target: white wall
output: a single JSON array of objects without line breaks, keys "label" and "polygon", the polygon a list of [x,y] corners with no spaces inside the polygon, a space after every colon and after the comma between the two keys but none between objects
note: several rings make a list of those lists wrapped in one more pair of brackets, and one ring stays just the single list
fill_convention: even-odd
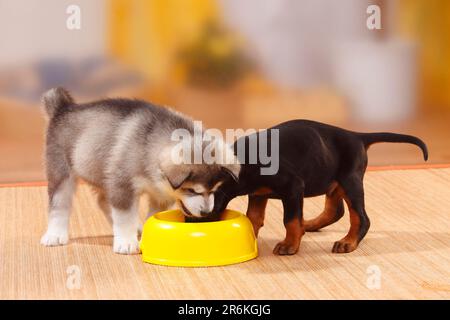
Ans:
[{"label": "white wall", "polygon": [[[42,58],[80,58],[90,55],[96,55],[104,53],[105,49],[105,0],[99,0],[0,0],[0,67],[19,65],[35,61]],[[66,20],[68,16],[65,9],[72,4],[79,5],[81,9],[81,30],[68,30],[66,26]]]},{"label": "white wall", "polygon": [[244,35],[251,43],[261,63],[261,67],[268,77],[281,84],[298,87],[311,86],[329,82],[331,77],[333,51],[336,44],[370,38],[370,34],[366,27],[366,9],[370,1],[365,0],[226,0],[221,0],[220,4],[224,10],[226,21]]}]

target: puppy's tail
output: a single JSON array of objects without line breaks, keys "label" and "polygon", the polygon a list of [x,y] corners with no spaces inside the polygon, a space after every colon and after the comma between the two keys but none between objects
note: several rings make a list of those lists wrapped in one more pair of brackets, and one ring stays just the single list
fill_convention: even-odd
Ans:
[{"label": "puppy's tail", "polygon": [[62,108],[75,103],[68,91],[61,87],[57,87],[49,90],[43,94],[42,98],[42,102],[44,105],[46,114],[50,119]]},{"label": "puppy's tail", "polygon": [[409,135],[392,133],[381,132],[379,133],[358,133],[365,146],[367,150],[371,145],[375,143],[385,142],[398,143],[408,143],[413,144],[417,146],[422,150],[424,159],[426,162],[428,159],[428,150],[426,144],[420,139],[414,136]]}]

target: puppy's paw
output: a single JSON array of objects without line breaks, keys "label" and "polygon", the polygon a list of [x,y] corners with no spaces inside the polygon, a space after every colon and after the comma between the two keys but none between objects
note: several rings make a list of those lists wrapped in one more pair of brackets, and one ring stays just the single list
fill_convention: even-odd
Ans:
[{"label": "puppy's paw", "polygon": [[113,249],[115,253],[122,254],[136,254],[140,252],[139,243],[139,242],[136,236],[132,237],[125,237],[115,236],[114,239]]},{"label": "puppy's paw", "polygon": [[298,252],[299,246],[299,244],[292,244],[285,241],[282,241],[278,243],[273,250],[273,253],[277,255],[292,255]]},{"label": "puppy's paw", "polygon": [[65,245],[67,244],[69,239],[68,236],[67,232],[58,232],[56,233],[47,231],[41,238],[40,243],[45,246],[56,246]]},{"label": "puppy's paw", "polygon": [[353,251],[357,248],[358,244],[356,241],[351,241],[344,239],[337,241],[333,244],[332,253],[348,253]]}]

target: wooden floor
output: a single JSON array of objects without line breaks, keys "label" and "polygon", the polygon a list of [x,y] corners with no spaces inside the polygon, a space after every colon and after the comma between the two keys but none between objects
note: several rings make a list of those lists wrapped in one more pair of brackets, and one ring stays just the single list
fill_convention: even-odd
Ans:
[{"label": "wooden floor", "polygon": [[[338,255],[331,253],[332,243],[346,234],[348,227],[348,217],[320,232],[305,234],[298,255],[279,257],[271,253],[273,247],[284,235],[280,203],[274,201],[269,204],[265,227],[261,231],[259,241],[260,254],[257,259],[233,266],[208,268],[183,268],[156,266],[141,262],[139,255],[129,256],[113,254],[111,246],[112,240],[111,229],[95,205],[91,193],[85,185],[79,188],[71,222],[71,240],[68,246],[48,248],[39,245],[39,240],[46,227],[46,187],[40,186],[0,187],[0,299],[63,299],[67,298],[120,299],[301,299],[373,299],[388,298],[413,299],[450,298],[450,168],[437,169],[372,171],[367,173],[365,182],[367,211],[373,224],[366,238],[354,253]],[[310,217],[319,213],[323,205],[323,198],[306,199],[305,216]],[[81,272],[79,290],[70,286],[71,280],[77,271]],[[245,207],[245,199],[236,199],[231,206],[242,211]],[[380,288],[371,288],[366,284],[375,283],[379,270]]]}]

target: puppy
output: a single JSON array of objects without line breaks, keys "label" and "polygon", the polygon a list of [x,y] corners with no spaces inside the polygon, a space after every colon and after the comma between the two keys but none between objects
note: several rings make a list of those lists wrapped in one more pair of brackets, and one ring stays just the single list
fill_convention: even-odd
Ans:
[{"label": "puppy", "polygon": [[[285,239],[276,245],[273,252],[279,255],[291,255],[297,253],[303,234],[307,231],[316,231],[337,221],[344,215],[344,201],[349,209],[351,226],[347,235],[335,243],[332,249],[333,253],[347,253],[355,250],[368,231],[370,222],[365,210],[363,180],[368,161],[367,150],[374,143],[389,142],[411,143],[421,148],[425,161],[428,157],[427,147],[423,141],[414,136],[391,133],[359,133],[312,121],[302,120],[293,120],[278,125],[268,130],[243,137],[235,142],[234,149],[241,164],[241,170],[237,181],[230,179],[223,183],[216,192],[214,213],[222,212],[232,198],[241,195],[249,195],[247,214],[253,225],[255,236],[263,225],[266,204],[269,198],[281,199],[283,205],[286,234]],[[259,161],[249,161],[249,156],[253,151],[249,146],[256,146],[250,141],[260,141],[262,132],[278,132],[279,141],[268,140],[268,144],[279,143],[279,170],[273,175],[262,175],[260,170],[266,166]],[[303,221],[303,198],[326,194],[325,209],[317,218],[307,221]],[[245,151],[243,156],[241,150]]]},{"label": "puppy", "polygon": [[[55,88],[44,94],[43,101],[49,121],[46,136],[46,166],[48,182],[49,211],[47,231],[40,240],[44,246],[65,245],[68,241],[69,215],[77,178],[80,178],[92,186],[96,192],[99,206],[113,224],[114,241],[113,248],[114,252],[122,254],[133,254],[139,251],[138,234],[140,230],[138,211],[138,201],[141,194],[148,194],[150,211],[152,213],[178,206],[187,217],[198,218],[210,215],[214,206],[214,192],[230,174],[235,178],[239,175],[240,165],[235,161],[192,164],[180,161],[180,157],[186,157],[172,151],[182,143],[190,147],[195,143],[190,140],[179,142],[173,141],[173,133],[177,130],[181,130],[192,137],[197,129],[192,120],[181,114],[140,100],[109,99],[83,104],[76,104],[67,91],[62,88]],[[233,151],[218,139],[210,148],[217,153],[226,153],[225,159],[234,158]],[[206,148],[202,141],[202,151]]]}]

